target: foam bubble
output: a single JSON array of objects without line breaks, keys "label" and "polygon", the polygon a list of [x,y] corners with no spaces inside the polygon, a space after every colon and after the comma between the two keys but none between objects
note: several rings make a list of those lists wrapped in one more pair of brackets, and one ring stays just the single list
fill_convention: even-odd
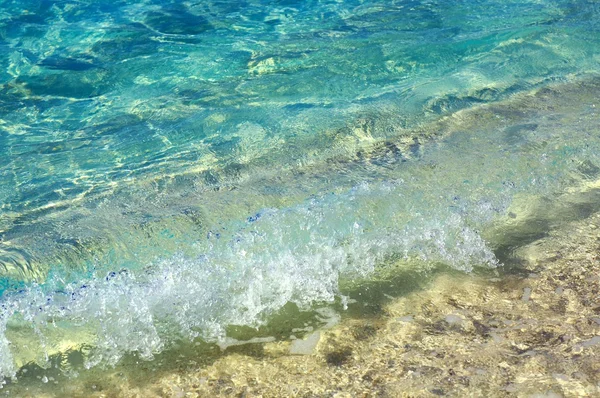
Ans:
[{"label": "foam bubble", "polygon": [[0,341],[0,369],[3,376],[14,376],[17,365],[33,360],[42,363],[52,354],[64,347],[64,341],[77,330],[83,341],[75,342],[69,347],[85,345],[92,347],[86,357],[86,367],[116,364],[124,354],[135,352],[142,358],[148,360],[178,339],[201,339],[221,343],[227,341],[226,329],[228,325],[258,326],[267,322],[270,316],[291,301],[301,308],[308,308],[316,303],[331,303],[342,296],[340,281],[367,278],[377,272],[387,256],[398,255],[405,259],[416,258],[430,263],[442,262],[467,271],[478,265],[496,266],[497,261],[485,242],[460,214],[434,211],[426,216],[407,211],[402,191],[406,188],[402,182],[361,184],[342,195],[327,194],[294,207],[283,209],[264,209],[220,235],[209,235],[205,254],[192,258],[179,254],[158,261],[141,269],[116,271],[65,284],[55,277],[44,285],[34,285],[5,296],[0,317],[0,330],[17,326],[20,321],[31,328],[30,339],[39,341],[39,352],[31,352],[10,343],[4,332]]}]

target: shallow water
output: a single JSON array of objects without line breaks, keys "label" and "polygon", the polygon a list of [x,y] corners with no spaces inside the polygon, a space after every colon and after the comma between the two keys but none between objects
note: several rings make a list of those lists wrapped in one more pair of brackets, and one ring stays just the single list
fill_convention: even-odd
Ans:
[{"label": "shallow water", "polygon": [[600,171],[598,127],[600,54],[599,5],[593,1],[518,2],[472,1],[455,4],[428,1],[280,2],[270,1],[171,3],[1,1],[0,11],[0,254],[0,376],[11,377],[26,362],[48,367],[51,355],[85,347],[84,366],[113,365],[132,352],[147,360],[179,341],[227,342],[233,325],[254,327],[275,322],[274,315],[290,304],[304,310],[336,302],[343,307],[353,287],[406,272],[413,276],[441,265],[465,272],[506,264],[515,249],[543,235],[561,222],[584,217],[597,209],[595,181]]}]

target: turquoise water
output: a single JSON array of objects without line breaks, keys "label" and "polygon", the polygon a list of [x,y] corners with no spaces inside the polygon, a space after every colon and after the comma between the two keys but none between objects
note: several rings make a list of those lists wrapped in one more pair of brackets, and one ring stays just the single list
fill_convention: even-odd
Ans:
[{"label": "turquoise water", "polygon": [[[344,282],[375,279],[393,258],[419,270],[441,263],[464,271],[500,265],[515,241],[544,233],[557,218],[519,214],[519,200],[543,203],[595,180],[600,166],[598,75],[600,71],[600,4],[596,1],[204,1],[198,2],[0,1],[0,349],[0,377],[11,377],[27,361],[47,364],[49,354],[87,346],[86,366],[113,364],[134,351],[147,360],[179,339],[225,340],[229,325],[258,326],[290,301],[301,308],[345,299]],[[532,220],[539,228],[520,233],[519,225]],[[595,197],[578,208],[581,214],[594,209]]]}]

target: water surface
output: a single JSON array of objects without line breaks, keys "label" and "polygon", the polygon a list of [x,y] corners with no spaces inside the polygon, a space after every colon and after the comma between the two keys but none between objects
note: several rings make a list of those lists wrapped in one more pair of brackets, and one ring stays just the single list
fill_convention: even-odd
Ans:
[{"label": "water surface", "polygon": [[[0,376],[11,377],[26,362],[48,365],[49,355],[85,347],[84,366],[111,365],[132,352],[147,360],[179,340],[226,341],[231,325],[254,327],[266,323],[289,303],[301,309],[347,300],[348,287],[390,274],[391,263],[418,273],[441,264],[463,271],[501,266],[514,248],[544,234],[562,219],[580,218],[596,210],[594,188],[600,169],[598,129],[599,5],[596,1],[279,1],[138,2],[0,1],[0,340]],[[571,191],[586,192],[576,206],[554,206],[554,214],[540,215],[539,209]]]}]

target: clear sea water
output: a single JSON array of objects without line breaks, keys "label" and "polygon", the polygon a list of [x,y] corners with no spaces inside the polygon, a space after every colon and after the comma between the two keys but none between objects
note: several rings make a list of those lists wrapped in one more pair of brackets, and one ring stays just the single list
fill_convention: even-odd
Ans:
[{"label": "clear sea water", "polygon": [[[441,265],[466,272],[505,266],[511,249],[546,232],[562,217],[579,217],[596,209],[597,195],[593,183],[600,173],[600,2],[593,0],[336,1],[332,0],[72,1],[0,0],[0,378],[11,379],[25,363],[49,366],[51,356],[80,349],[85,367],[113,365],[132,352],[147,360],[179,341],[225,342],[232,326],[260,327],[289,305],[305,310],[335,303],[345,305],[353,286],[390,276],[399,269],[417,274]],[[570,207],[552,205],[558,198],[588,185],[587,197]]]}]

